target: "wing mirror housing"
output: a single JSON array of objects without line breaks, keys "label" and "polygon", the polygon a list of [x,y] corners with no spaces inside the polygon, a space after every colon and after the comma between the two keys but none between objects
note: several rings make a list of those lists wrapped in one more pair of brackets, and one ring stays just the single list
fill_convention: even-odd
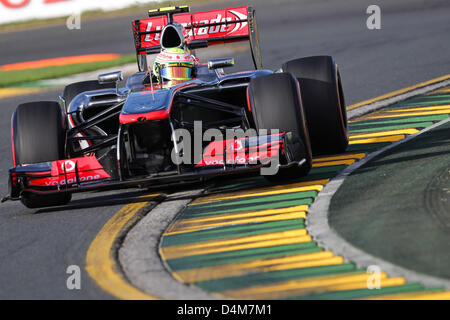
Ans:
[{"label": "wing mirror housing", "polygon": [[122,71],[116,71],[114,72],[113,72],[102,74],[101,73],[98,77],[98,82],[101,84],[111,83],[116,82],[116,83],[123,80],[123,75]]},{"label": "wing mirror housing", "polygon": [[213,59],[208,61],[208,68],[214,70],[220,68],[229,67],[234,66],[235,63],[234,58],[220,58],[216,59]]},{"label": "wing mirror housing", "polygon": [[213,70],[214,70],[215,73],[218,81],[220,81],[220,72],[223,72],[223,70],[219,70],[222,68],[234,66],[235,60],[234,62],[234,58],[220,58],[216,59],[213,59],[208,61],[208,69]]},{"label": "wing mirror housing", "polygon": [[101,84],[111,83],[115,83],[116,85],[116,94],[119,95],[118,84],[119,82],[123,80],[123,75],[122,71],[114,71],[116,72],[112,72],[98,75],[98,82]]}]

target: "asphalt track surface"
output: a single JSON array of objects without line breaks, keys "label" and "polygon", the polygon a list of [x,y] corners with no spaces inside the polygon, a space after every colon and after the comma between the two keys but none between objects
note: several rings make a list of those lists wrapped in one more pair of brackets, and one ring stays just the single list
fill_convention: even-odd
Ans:
[{"label": "asphalt track surface", "polygon": [[[450,66],[449,25],[450,4],[446,1],[412,1],[381,2],[382,16],[382,30],[371,31],[366,28],[366,9],[370,1],[253,1],[257,11],[263,57],[267,68],[279,67],[283,62],[296,57],[325,54],[333,55],[340,66],[344,82],[345,95],[348,104],[373,97],[383,93],[446,74]],[[121,208],[139,195],[133,191],[77,195],[69,207],[48,210],[34,211],[26,209],[19,203],[8,202],[0,205],[0,298],[63,299],[83,298],[94,299],[113,298],[95,285],[84,270],[86,252],[89,245],[102,226]],[[138,16],[133,15],[95,21],[82,21],[82,31],[69,31],[63,26],[0,34],[0,64],[79,54],[110,52],[133,53],[133,44],[130,28],[130,21]],[[0,169],[0,190],[4,195],[7,191],[7,170],[11,164],[10,137],[10,118],[13,110],[20,103],[35,100],[54,100],[61,90],[51,90],[32,95],[0,99],[0,144],[1,148]],[[82,290],[67,290],[66,285],[66,267],[73,264],[80,265],[82,272]],[[192,9],[210,9],[243,4],[239,1],[228,1]],[[240,68],[250,68],[249,59],[240,54],[236,57]]]}]

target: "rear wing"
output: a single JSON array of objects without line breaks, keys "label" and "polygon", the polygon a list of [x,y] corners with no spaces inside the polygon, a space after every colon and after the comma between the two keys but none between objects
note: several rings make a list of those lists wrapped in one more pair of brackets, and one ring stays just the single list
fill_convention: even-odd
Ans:
[{"label": "rear wing", "polygon": [[228,43],[240,41],[249,41],[253,60],[256,69],[262,69],[262,63],[255,16],[255,11],[251,6],[246,6],[193,13],[189,13],[189,7],[185,6],[172,7],[149,11],[150,18],[136,20],[132,22],[139,71],[143,71],[147,70],[147,65],[145,55],[153,53],[159,53],[161,48],[160,43],[160,38],[162,30],[166,25],[176,21],[184,27],[184,36],[187,46],[192,49],[204,47],[211,45]]}]

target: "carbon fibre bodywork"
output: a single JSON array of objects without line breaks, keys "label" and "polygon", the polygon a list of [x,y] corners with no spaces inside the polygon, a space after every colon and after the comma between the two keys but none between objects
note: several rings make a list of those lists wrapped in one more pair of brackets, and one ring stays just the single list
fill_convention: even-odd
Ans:
[{"label": "carbon fibre bodywork", "polygon": [[[204,140],[201,147],[202,153],[199,161],[188,164],[174,165],[171,161],[170,156],[175,147],[172,137],[176,128],[187,128],[193,133],[194,121],[202,121],[203,129],[218,128],[223,132],[231,128],[247,130],[252,128],[249,109],[245,96],[248,83],[252,78],[272,73],[272,71],[260,70],[224,75],[217,80],[215,73],[204,71],[205,75],[169,88],[158,88],[147,83],[150,73],[137,73],[129,78],[125,87],[118,89],[104,89],[82,93],[75,97],[67,108],[66,118],[68,123],[66,143],[66,159],[36,164],[23,164],[10,169],[10,199],[19,199],[24,192],[45,194],[63,192],[79,192],[93,190],[177,183],[198,180],[225,174],[258,173],[262,166],[267,166],[270,158],[281,156],[281,167],[297,165],[302,159],[296,158],[294,153],[289,154],[289,140],[285,133],[260,137],[243,137],[234,139],[232,143],[243,147],[244,153],[233,150],[227,153],[225,141],[222,154],[212,154],[208,150],[212,142]],[[263,158],[256,159],[252,154],[262,154],[258,149],[259,144],[263,144],[266,151]],[[242,97],[239,105],[234,105],[236,96]],[[231,96],[233,101],[226,101],[225,96]]]},{"label": "carbon fibre bodywork", "polygon": [[[252,79],[273,74],[271,70],[263,70],[259,52],[256,35],[251,33],[257,29],[253,10],[247,6],[228,10],[240,18],[232,22],[226,19],[215,24],[207,24],[208,28],[223,26],[240,32],[238,38],[231,36],[229,41],[250,40],[256,70],[226,74],[221,70],[211,69],[205,64],[197,65],[195,79],[177,83],[169,83],[157,78],[151,71],[142,70],[129,77],[124,87],[113,87],[81,92],[68,102],[64,94],[59,98],[64,117],[65,137],[64,158],[38,163],[17,163],[9,172],[9,196],[4,199],[20,200],[26,194],[46,194],[69,193],[112,188],[140,187],[189,182],[227,174],[258,173],[261,168],[271,166],[271,162],[276,159],[278,168],[300,166],[306,160],[295,149],[298,137],[289,132],[258,134],[252,116],[248,96],[248,86]],[[154,39],[149,39],[150,45],[144,50],[143,41],[137,42],[138,66],[143,69],[141,53],[154,50]],[[210,128],[223,135],[221,140],[204,139],[204,134]],[[178,136],[179,129],[193,137],[191,144]],[[207,41],[227,42],[227,36],[219,37],[210,36]],[[135,35],[145,40],[148,32],[134,29]],[[252,134],[226,136],[230,132],[240,131]],[[212,17],[219,17],[224,11],[206,13]],[[190,30],[205,27],[191,22]],[[245,11],[250,15],[243,20]],[[187,153],[194,156],[186,160]],[[116,77],[110,74],[104,79]],[[247,24],[249,29],[241,31]],[[194,38],[189,44],[196,43]],[[12,132],[18,129],[13,126]],[[175,160],[183,158],[181,162]]]}]

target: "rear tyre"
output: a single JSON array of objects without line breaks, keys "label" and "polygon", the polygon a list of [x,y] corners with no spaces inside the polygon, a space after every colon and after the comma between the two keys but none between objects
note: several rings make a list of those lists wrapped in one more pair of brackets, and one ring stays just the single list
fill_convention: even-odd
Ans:
[{"label": "rear tyre", "polygon": [[302,100],[306,115],[311,142],[313,155],[344,153],[349,143],[348,136],[346,108],[339,71],[332,57],[328,56],[314,56],[294,60],[287,62],[282,66],[282,70],[291,74],[297,78],[300,84]]},{"label": "rear tyre", "polygon": [[66,86],[63,92],[63,96],[65,103],[66,111],[71,101],[79,94],[83,92],[96,90],[110,88],[115,88],[115,83],[109,83],[101,84],[96,80],[88,80],[90,81],[85,81],[73,83]]},{"label": "rear tyre", "polygon": [[285,73],[279,73],[262,76],[252,79],[248,87],[248,97],[254,122],[257,130],[265,129],[269,130],[274,129],[293,133],[295,152],[299,157],[307,160],[300,166],[280,169],[277,174],[264,176],[268,179],[276,181],[300,177],[308,174],[311,168],[312,162],[312,156],[308,132],[300,95],[300,91],[298,82],[291,74]]},{"label": "rear tyre", "polygon": [[[65,128],[63,115],[60,107],[58,103],[50,101],[41,101],[22,104],[18,106],[13,115],[12,120],[13,165],[37,163],[64,159],[65,153]],[[21,197],[22,203],[29,208],[35,208],[68,204],[71,199],[71,194],[67,193],[52,195],[38,195],[30,193],[24,193]]]}]

